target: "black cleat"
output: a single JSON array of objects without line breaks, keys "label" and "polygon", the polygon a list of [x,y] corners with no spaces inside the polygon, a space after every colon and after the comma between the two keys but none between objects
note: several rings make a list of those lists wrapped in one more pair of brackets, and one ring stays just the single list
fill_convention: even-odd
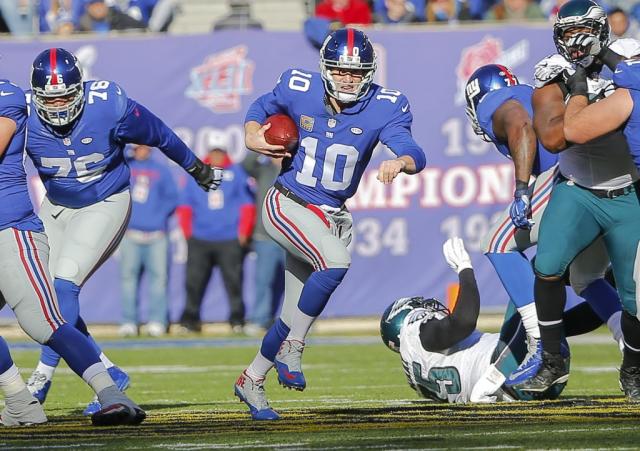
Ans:
[{"label": "black cleat", "polygon": [[619,381],[621,390],[623,391],[630,402],[640,402],[640,367],[629,366],[625,368],[620,368],[620,372]]},{"label": "black cleat", "polygon": [[[552,354],[542,350],[542,364],[538,372],[530,378],[512,387],[525,392],[544,392],[554,385],[559,383],[563,383],[567,381],[569,377],[569,373],[568,366],[569,358],[558,354]],[[638,395],[640,400],[640,384],[638,387]]]},{"label": "black cleat", "polygon": [[106,426],[129,425],[139,425],[146,417],[146,412],[141,409],[128,406],[127,405],[118,403],[109,406],[95,413],[91,417],[91,421],[94,426]]}]

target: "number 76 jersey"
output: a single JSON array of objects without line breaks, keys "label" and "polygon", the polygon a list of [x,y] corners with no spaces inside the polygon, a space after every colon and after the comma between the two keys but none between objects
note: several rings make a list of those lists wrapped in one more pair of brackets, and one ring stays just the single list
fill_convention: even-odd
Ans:
[{"label": "number 76 jersey", "polygon": [[419,172],[425,165],[424,153],[411,134],[412,116],[407,98],[398,91],[383,88],[373,83],[367,94],[361,99],[343,109],[341,113],[334,114],[325,93],[323,81],[319,73],[292,69],[283,73],[273,91],[258,98],[248,110],[245,121],[264,123],[268,116],[278,113],[286,114],[297,123],[300,138],[299,145],[290,162],[285,162],[277,181],[311,204],[339,207],[354,194],[365,169],[378,142],[385,144],[398,156],[408,155],[413,158]]}]

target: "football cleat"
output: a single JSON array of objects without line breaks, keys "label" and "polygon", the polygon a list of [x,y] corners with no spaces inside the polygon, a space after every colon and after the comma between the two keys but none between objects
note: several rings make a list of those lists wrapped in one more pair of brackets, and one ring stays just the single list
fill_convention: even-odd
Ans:
[{"label": "football cleat", "polygon": [[513,388],[525,392],[544,392],[556,384],[565,383],[569,377],[569,357],[564,357],[560,354],[552,354],[542,350],[542,363],[538,372],[528,379],[518,384],[512,385]]},{"label": "football cleat", "polygon": [[30,393],[42,404],[45,402],[48,392],[51,386],[52,381],[43,373],[39,371],[35,370],[31,375],[28,380],[26,385]]},{"label": "football cleat", "polygon": [[22,426],[46,423],[47,419],[42,406],[38,400],[26,389],[5,399],[5,407],[0,415],[0,423],[6,426]]},{"label": "football cleat", "polygon": [[540,339],[529,336],[527,339],[527,345],[528,351],[519,367],[510,374],[505,383],[509,387],[519,384],[531,378],[537,374],[542,364],[542,345]]},{"label": "football cleat", "polygon": [[92,414],[91,419],[93,425],[96,426],[139,425],[146,417],[146,412],[138,407],[135,407],[120,403],[110,405]]},{"label": "football cleat", "polygon": [[234,394],[249,407],[252,419],[257,420],[276,420],[280,419],[280,415],[271,408],[267,400],[264,388],[264,378],[255,380],[248,375],[245,370],[238,378],[234,386]]},{"label": "football cleat", "polygon": [[301,391],[306,388],[306,381],[301,368],[301,358],[304,347],[304,343],[298,340],[287,340],[283,341],[275,358],[274,362],[278,375],[278,382],[285,387]]},{"label": "football cleat", "polygon": [[[130,379],[127,373],[122,370],[118,366],[114,366],[107,369],[108,372],[111,377],[119,390],[123,392],[129,387],[130,383]],[[102,409],[101,404],[96,396],[87,406],[83,412],[83,416],[90,416],[96,413]]]},{"label": "football cleat", "polygon": [[635,367],[631,366],[624,368],[620,368],[619,382],[621,390],[623,391],[630,402],[640,402],[640,367]]}]

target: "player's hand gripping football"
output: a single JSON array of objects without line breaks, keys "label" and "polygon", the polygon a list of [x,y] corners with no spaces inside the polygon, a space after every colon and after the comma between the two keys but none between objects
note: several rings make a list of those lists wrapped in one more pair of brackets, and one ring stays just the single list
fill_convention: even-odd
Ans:
[{"label": "player's hand gripping football", "polygon": [[531,218],[531,202],[530,202],[528,186],[525,182],[516,182],[516,189],[514,193],[514,197],[509,210],[509,214],[513,223],[517,228],[526,229],[531,229],[535,222]]},{"label": "player's hand gripping football", "polygon": [[201,188],[205,191],[212,191],[217,189],[222,181],[223,173],[223,169],[218,167],[211,167],[202,162],[200,159],[196,159],[196,161],[192,167],[186,170],[196,181]]},{"label": "player's hand gripping football", "polygon": [[390,184],[395,178],[407,165],[406,161],[399,159],[392,160],[383,161],[379,168],[377,178],[379,181],[385,184]]},{"label": "player's hand gripping football", "polygon": [[247,148],[261,154],[272,157],[278,158],[287,157],[291,157],[291,153],[287,152],[284,146],[280,145],[273,145],[268,143],[265,138],[265,133],[272,125],[268,123],[261,125],[256,122],[245,127],[245,144]]},{"label": "player's hand gripping football", "polygon": [[470,257],[465,249],[463,239],[456,237],[447,240],[443,246],[443,252],[445,259],[450,267],[459,274],[463,270],[468,268],[472,269]]}]

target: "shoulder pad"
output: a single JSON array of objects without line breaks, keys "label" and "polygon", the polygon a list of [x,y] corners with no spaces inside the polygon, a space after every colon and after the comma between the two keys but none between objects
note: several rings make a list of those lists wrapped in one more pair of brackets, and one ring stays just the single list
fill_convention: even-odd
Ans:
[{"label": "shoulder pad", "polygon": [[618,54],[626,58],[630,58],[639,54],[640,54],[640,41],[632,38],[624,38],[614,41],[609,47],[609,49]]},{"label": "shoulder pad", "polygon": [[548,84],[556,81],[561,75],[563,71],[567,70],[572,71],[574,70],[571,64],[565,58],[558,54],[554,54],[546,57],[536,64],[534,73],[535,85],[536,88],[540,88]]}]

